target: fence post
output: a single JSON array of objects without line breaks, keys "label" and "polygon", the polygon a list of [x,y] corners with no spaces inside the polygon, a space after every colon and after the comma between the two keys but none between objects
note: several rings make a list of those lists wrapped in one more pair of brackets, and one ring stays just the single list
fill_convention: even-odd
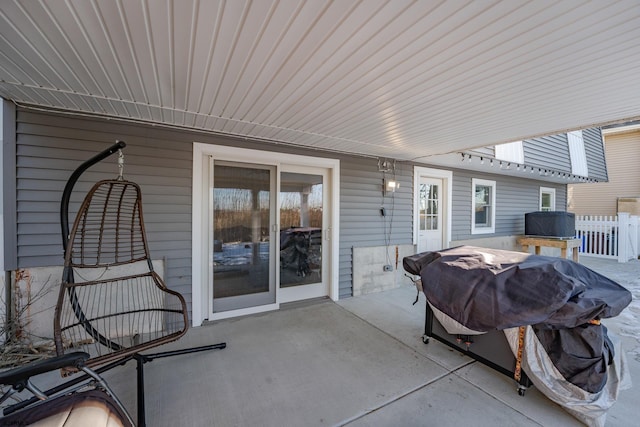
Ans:
[{"label": "fence post", "polygon": [[629,252],[628,247],[630,243],[629,238],[629,218],[630,214],[621,212],[618,215],[618,262],[623,263],[627,262],[630,258],[628,252]]}]

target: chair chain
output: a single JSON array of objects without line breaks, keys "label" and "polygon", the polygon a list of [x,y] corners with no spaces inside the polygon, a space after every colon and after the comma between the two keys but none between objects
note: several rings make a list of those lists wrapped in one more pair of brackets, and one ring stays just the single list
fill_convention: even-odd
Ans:
[{"label": "chair chain", "polygon": [[117,180],[122,181],[124,180],[123,176],[124,168],[124,157],[123,153],[121,149],[119,149],[118,152],[118,176]]}]

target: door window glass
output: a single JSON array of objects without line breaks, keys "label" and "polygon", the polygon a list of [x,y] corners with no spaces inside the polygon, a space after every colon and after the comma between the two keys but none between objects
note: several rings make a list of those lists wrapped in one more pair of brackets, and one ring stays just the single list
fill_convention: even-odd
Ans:
[{"label": "door window glass", "polygon": [[319,175],[285,172],[281,173],[280,207],[280,287],[288,287],[321,282],[322,268],[323,176]]},{"label": "door window glass", "polygon": [[438,225],[439,207],[439,194],[438,196],[439,189],[437,184],[428,184],[422,183],[419,190],[420,194],[420,220],[419,222],[421,230],[438,230],[439,224]]},{"label": "door window glass", "polygon": [[235,166],[216,164],[214,168],[213,190],[213,295],[215,307],[215,300],[232,297],[270,292],[270,239],[271,169],[247,166]]}]

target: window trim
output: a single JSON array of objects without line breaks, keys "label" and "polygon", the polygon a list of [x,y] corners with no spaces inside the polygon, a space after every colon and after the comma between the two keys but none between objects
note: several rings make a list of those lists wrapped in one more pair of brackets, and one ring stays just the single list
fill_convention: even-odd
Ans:
[{"label": "window trim", "polygon": [[547,193],[551,195],[551,199],[552,201],[550,209],[550,211],[555,211],[556,209],[556,190],[555,188],[547,187],[540,187],[539,196],[539,211],[543,211],[542,201],[542,197],[544,193]]},{"label": "window trim", "polygon": [[[482,179],[472,178],[471,195],[471,234],[491,234],[495,233],[496,205],[496,181]],[[476,215],[475,214],[475,195],[477,186],[486,186],[491,187],[491,205],[490,216],[491,226],[487,227],[483,226],[476,226],[475,219]]]}]

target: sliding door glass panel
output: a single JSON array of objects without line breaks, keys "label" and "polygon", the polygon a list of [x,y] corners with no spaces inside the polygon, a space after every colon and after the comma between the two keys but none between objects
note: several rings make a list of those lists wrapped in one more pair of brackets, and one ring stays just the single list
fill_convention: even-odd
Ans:
[{"label": "sliding door glass panel", "polygon": [[243,308],[275,302],[274,280],[272,256],[274,246],[271,237],[271,224],[275,224],[273,191],[275,187],[274,172],[272,167],[267,166],[240,164],[231,164],[227,162],[214,162],[212,197],[213,245],[213,302],[214,312]]},{"label": "sliding door glass panel", "polygon": [[322,281],[323,191],[323,175],[283,172],[281,176],[280,193],[280,287],[283,288],[318,283]]}]

